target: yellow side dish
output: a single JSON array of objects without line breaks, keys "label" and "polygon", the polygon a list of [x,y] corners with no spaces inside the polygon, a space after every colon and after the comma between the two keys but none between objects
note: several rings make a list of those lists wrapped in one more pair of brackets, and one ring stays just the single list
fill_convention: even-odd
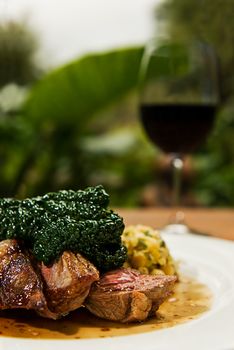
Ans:
[{"label": "yellow side dish", "polygon": [[135,225],[126,227],[123,233],[122,238],[123,244],[127,247],[128,253],[127,261],[125,262],[124,266],[134,268],[138,270],[142,273],[149,274],[156,274],[177,275],[176,265],[163,239],[158,231],[150,227],[142,225]]}]

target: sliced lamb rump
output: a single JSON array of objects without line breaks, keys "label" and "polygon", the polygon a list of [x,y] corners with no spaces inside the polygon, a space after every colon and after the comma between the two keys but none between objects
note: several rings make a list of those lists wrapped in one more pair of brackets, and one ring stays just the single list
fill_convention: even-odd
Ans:
[{"label": "sliced lamb rump", "polygon": [[149,316],[154,314],[162,302],[172,293],[173,287],[177,278],[175,276],[155,275],[145,275],[141,274],[136,270],[124,268],[109,272],[103,275],[101,279],[93,284],[89,295],[85,302],[85,305],[91,313],[105,319],[123,322],[143,321]]},{"label": "sliced lamb rump", "polygon": [[22,250],[20,246],[16,240],[11,239],[0,242],[0,310],[18,308],[33,309],[46,317],[55,318],[55,315],[48,309],[46,300],[44,296],[42,282],[32,267],[30,260],[26,252]]},{"label": "sliced lamb rump", "polygon": [[39,267],[43,279],[45,296],[50,310],[57,314],[57,318],[66,314],[78,308],[82,305],[90,290],[91,284],[99,279],[99,274],[95,266],[79,254],[75,254],[71,252],[65,251],[57,262],[53,263],[52,267],[47,267],[42,263]]}]

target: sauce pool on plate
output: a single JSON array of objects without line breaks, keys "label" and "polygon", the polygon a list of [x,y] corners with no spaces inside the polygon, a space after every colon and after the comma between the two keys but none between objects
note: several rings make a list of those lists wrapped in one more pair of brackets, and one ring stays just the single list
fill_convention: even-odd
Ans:
[{"label": "sauce pool on plate", "polygon": [[66,317],[56,321],[42,318],[31,312],[20,310],[9,310],[0,312],[0,335],[10,337],[45,339],[76,339],[99,338],[121,336],[147,332],[169,327],[197,318],[210,309],[212,301],[212,294],[208,287],[192,279],[185,277],[181,277],[180,282],[176,284],[174,294],[165,302],[161,306],[157,312],[156,316],[143,323],[125,324],[107,321],[97,318],[89,313],[83,308],[78,309]]}]

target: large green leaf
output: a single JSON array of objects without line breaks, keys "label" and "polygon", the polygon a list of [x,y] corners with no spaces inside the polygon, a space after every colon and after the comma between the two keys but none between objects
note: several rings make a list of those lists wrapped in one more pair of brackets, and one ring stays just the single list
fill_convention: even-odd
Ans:
[{"label": "large green leaf", "polygon": [[95,54],[89,55],[69,64],[50,73],[33,88],[29,98],[25,106],[25,115],[41,127],[46,123],[65,124],[72,125],[82,129],[92,115],[119,99],[131,90],[137,86],[140,61],[143,51],[143,47],[135,47],[137,48],[123,49],[105,53]]}]

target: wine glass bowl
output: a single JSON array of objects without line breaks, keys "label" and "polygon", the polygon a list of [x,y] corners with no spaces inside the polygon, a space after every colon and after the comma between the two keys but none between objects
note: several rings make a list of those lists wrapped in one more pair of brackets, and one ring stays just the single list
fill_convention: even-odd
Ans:
[{"label": "wine glass bowl", "polygon": [[216,109],[216,106],[212,104],[176,104],[178,103],[162,104],[157,103],[147,104],[143,103],[140,108],[141,112],[141,117],[142,123],[147,134],[151,141],[166,153],[170,153],[185,154],[193,152],[206,138],[212,128]]},{"label": "wine glass bowl", "polygon": [[[180,200],[181,174],[183,170],[183,156],[195,151],[206,139],[212,128],[218,104],[219,96],[217,66],[217,58],[214,51],[208,44],[197,41],[191,42],[162,42],[156,43],[152,40],[146,48],[142,60],[140,75],[140,112],[142,125],[150,141],[164,152],[171,155],[171,164],[174,171],[174,185],[173,206],[180,206]],[[184,216],[177,213],[174,217],[174,221],[177,222]]]}]

